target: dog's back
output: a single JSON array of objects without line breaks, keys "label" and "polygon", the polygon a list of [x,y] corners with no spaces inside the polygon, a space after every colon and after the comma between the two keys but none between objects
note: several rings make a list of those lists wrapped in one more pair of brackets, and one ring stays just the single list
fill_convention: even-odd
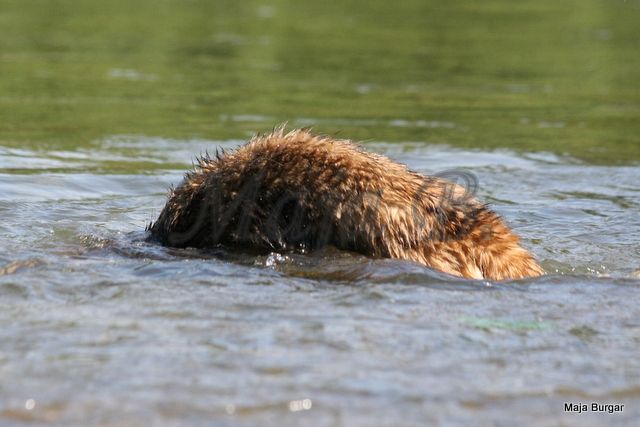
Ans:
[{"label": "dog's back", "polygon": [[479,279],[512,279],[541,275],[542,270],[530,254],[519,245],[519,239],[503,222],[499,216],[477,201],[462,187],[439,178],[415,173],[383,156],[366,152],[349,141],[316,136],[305,130],[297,130],[287,133],[277,130],[270,134],[255,137],[249,143],[235,151],[201,159],[195,171],[188,173],[183,183],[173,191],[159,218],[150,228],[152,234],[164,244],[172,246],[211,247],[217,245],[263,250],[314,250],[327,244],[372,256],[408,259],[454,275]]}]

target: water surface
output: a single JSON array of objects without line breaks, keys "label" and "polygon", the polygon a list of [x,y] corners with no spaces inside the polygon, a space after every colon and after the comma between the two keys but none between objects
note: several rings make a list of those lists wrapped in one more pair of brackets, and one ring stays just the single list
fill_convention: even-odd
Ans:
[{"label": "water surface", "polygon": [[[636,356],[640,341],[639,279],[632,276],[639,266],[638,168],[594,166],[546,153],[516,154],[508,150],[468,151],[437,145],[371,143],[368,148],[388,155],[424,173],[455,169],[473,171],[480,181],[479,195],[504,215],[551,274],[536,280],[497,284],[454,279],[409,262],[373,259],[332,250],[310,256],[281,254],[256,257],[162,248],[145,242],[144,225],[159,213],[169,184],[180,181],[181,171],[171,169],[151,174],[107,174],[84,172],[97,167],[80,153],[3,151],[0,163],[19,165],[25,158],[63,173],[24,169],[22,174],[1,173],[0,314],[2,349],[0,360],[0,419],[9,425],[27,423],[137,425],[151,421],[164,425],[277,425],[403,425],[491,423],[539,425],[629,425],[639,416],[640,364]],[[177,141],[131,137],[109,139],[95,145],[93,152],[118,156],[118,150],[131,150],[133,163],[141,159],[158,165],[189,164],[191,153],[215,146],[234,147],[238,142]],[[565,400],[627,404],[624,414],[593,416],[562,413]],[[30,398],[36,403],[31,412],[24,408]]]},{"label": "water surface", "polygon": [[54,0],[48,1],[0,0],[0,144],[7,146],[33,145],[67,149],[87,146],[94,140],[117,134],[161,135],[167,137],[220,139],[239,138],[287,120],[292,125],[314,125],[319,131],[340,132],[357,139],[392,141],[428,141],[466,147],[508,147],[524,151],[551,151],[602,164],[640,162],[640,54],[640,0],[529,0],[516,2],[499,0],[449,2],[406,0],[396,5],[384,0],[327,2],[283,0],[271,1],[187,0],[92,1]]},{"label": "water surface", "polygon": [[[606,0],[442,2],[409,0],[398,3],[350,0],[332,4],[307,1],[46,1],[0,0],[0,379],[0,424],[9,426],[270,425],[358,426],[491,425],[574,426],[637,425],[640,418],[640,179],[639,2]],[[232,148],[254,133],[284,122],[354,139],[423,173],[462,171],[478,178],[478,196],[502,214],[550,274],[522,282],[492,283],[455,279],[406,261],[373,259],[331,249],[309,256],[275,253],[262,256],[163,248],[145,241],[144,227],[158,216],[170,185],[178,183],[197,155],[220,146]],[[626,404],[620,414],[566,414],[564,402]]]}]

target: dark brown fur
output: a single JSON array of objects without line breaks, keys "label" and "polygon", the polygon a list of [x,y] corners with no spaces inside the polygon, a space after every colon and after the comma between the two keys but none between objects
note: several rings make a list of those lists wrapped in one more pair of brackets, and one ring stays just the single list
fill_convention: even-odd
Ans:
[{"label": "dark brown fur", "polygon": [[213,247],[217,245],[262,250],[312,250],[328,244],[372,256],[412,260],[441,271],[466,278],[502,280],[537,276],[544,273],[531,255],[519,245],[519,239],[503,222],[499,216],[469,195],[463,187],[439,178],[418,174],[382,156],[366,152],[349,141],[316,136],[305,130],[297,130],[287,133],[279,129],[270,134],[256,136],[246,145],[230,153],[217,154],[215,158],[203,157],[194,171],[187,174],[184,182],[174,190],[156,222],[150,226],[151,234],[165,245],[177,247]]}]

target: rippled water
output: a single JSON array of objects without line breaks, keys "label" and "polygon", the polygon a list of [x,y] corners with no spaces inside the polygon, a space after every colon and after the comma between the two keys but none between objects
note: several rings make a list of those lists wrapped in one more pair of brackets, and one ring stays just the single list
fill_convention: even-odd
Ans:
[{"label": "rippled water", "polygon": [[[5,425],[294,425],[361,426],[484,425],[635,425],[640,416],[640,308],[640,246],[640,168],[596,166],[548,153],[516,154],[510,151],[469,151],[436,145],[367,143],[367,148],[387,155],[425,173],[462,169],[479,177],[479,197],[491,203],[523,237],[550,275],[534,280],[506,284],[457,280],[405,261],[372,259],[331,249],[313,256],[272,254],[262,257],[168,249],[145,242],[144,226],[160,212],[169,185],[177,183],[195,154],[219,145],[230,148],[240,142],[184,141],[126,136],[96,141],[90,151],[55,151],[0,148],[0,402],[0,424]],[[565,414],[563,402],[625,403],[621,414]],[[101,172],[109,162],[125,163],[132,160],[155,166],[146,174],[137,163],[123,166],[141,173],[118,174]]]},{"label": "rippled water", "polygon": [[[446,2],[431,0],[321,2],[310,0],[86,0],[0,1],[0,426],[294,426],[567,426],[640,425],[640,167],[640,0],[495,0]],[[218,145],[236,147],[240,139],[284,121],[334,135],[368,141],[366,145],[426,173],[462,170],[479,178],[478,197],[494,204],[550,273],[536,280],[497,284],[454,279],[407,262],[375,259],[332,250],[307,256],[279,254],[257,257],[239,254],[169,249],[146,243],[144,227],[160,213],[169,185],[178,183],[195,156]],[[626,404],[619,414],[564,413],[564,402]]]}]

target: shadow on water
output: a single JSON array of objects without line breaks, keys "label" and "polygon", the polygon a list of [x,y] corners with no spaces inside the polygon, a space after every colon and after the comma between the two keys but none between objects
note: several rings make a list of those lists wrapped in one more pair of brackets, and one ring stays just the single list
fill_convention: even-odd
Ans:
[{"label": "shadow on water", "polygon": [[[498,282],[482,280],[470,280],[449,275],[413,262],[393,259],[376,259],[352,252],[340,250],[330,246],[309,254],[291,252],[283,253],[273,252],[266,254],[245,253],[221,247],[211,249],[181,248],[166,248],[150,239],[146,231],[131,232],[116,241],[87,236],[82,237],[87,257],[111,257],[116,256],[132,259],[170,262],[193,261],[202,262],[213,261],[245,268],[277,273],[273,280],[282,276],[307,280],[316,282],[318,286],[329,285],[356,286],[394,285],[403,286],[421,286],[432,289],[456,291],[527,291],[552,286],[573,285],[584,282],[621,285],[640,286],[640,280],[633,275],[613,278],[602,274],[552,273],[541,277],[515,281],[511,280]],[[192,267],[197,271],[199,263]]]}]

